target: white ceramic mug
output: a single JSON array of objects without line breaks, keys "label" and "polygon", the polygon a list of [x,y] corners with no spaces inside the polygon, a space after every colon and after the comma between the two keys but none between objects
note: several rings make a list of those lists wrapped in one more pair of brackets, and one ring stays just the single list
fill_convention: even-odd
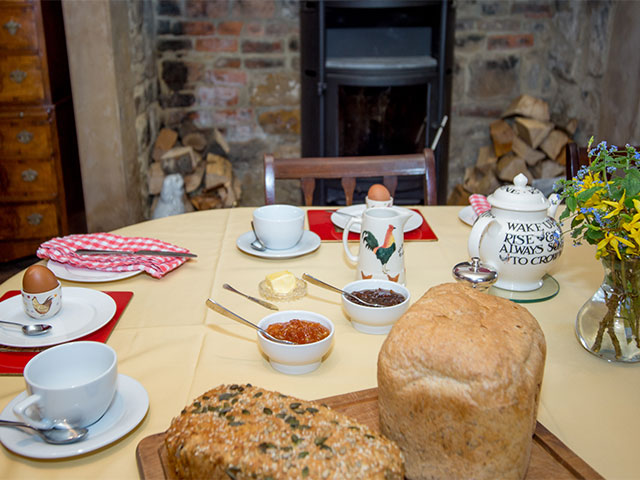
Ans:
[{"label": "white ceramic mug", "polygon": [[39,293],[28,293],[21,289],[24,311],[31,317],[37,319],[47,319],[55,315],[60,311],[62,304],[62,290],[60,282],[58,281],[58,286],[51,290]]},{"label": "white ceramic mug", "polygon": [[366,208],[390,207],[394,206],[393,205],[393,197],[391,197],[387,200],[376,200],[370,199],[367,195],[365,198],[365,202]]},{"label": "white ceramic mug", "polygon": [[[404,251],[403,247],[404,239],[404,225],[411,216],[410,212],[406,214],[392,208],[381,207],[365,209],[361,218],[357,217],[350,218],[343,232],[343,246],[348,257],[352,262],[357,264],[357,279],[382,279],[404,284],[405,278]],[[351,226],[355,223],[361,223],[361,232],[359,242],[359,255],[352,255],[348,245],[348,236]]]},{"label": "white ceramic mug", "polygon": [[296,206],[280,204],[269,205],[258,208],[253,212],[253,221],[256,234],[261,241],[268,249],[277,250],[283,250],[292,248],[299,242],[302,237],[304,230],[304,211]]},{"label": "white ceramic mug", "polygon": [[84,427],[97,421],[108,409],[115,395],[117,379],[117,357],[115,351],[104,343],[85,341],[61,344],[43,351],[29,361],[24,370],[24,376],[29,396],[15,405],[12,410],[24,422],[37,428],[49,428],[57,422],[64,421],[76,427]]}]

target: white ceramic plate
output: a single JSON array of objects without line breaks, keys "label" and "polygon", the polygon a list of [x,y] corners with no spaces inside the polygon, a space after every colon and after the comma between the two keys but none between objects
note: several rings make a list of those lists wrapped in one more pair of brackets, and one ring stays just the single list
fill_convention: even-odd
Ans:
[{"label": "white ceramic plate", "polygon": [[46,266],[60,279],[78,282],[107,282],[119,280],[131,277],[140,274],[142,270],[122,272],[111,272],[75,267],[71,265],[61,263],[49,260]]},{"label": "white ceramic plate", "polygon": [[459,211],[458,214],[459,219],[468,225],[473,226],[477,217],[471,206],[466,206]]},{"label": "white ceramic plate", "polygon": [[320,238],[316,233],[305,230],[299,243],[292,248],[284,250],[272,250],[268,249],[262,252],[254,249],[249,245],[255,240],[254,232],[250,231],[238,237],[236,244],[240,250],[248,254],[264,258],[270,258],[283,259],[297,257],[315,251],[321,244]]},{"label": "white ceramic plate", "polygon": [[0,344],[13,347],[41,347],[53,345],[77,339],[97,330],[110,321],[116,311],[116,302],[108,295],[100,291],[77,287],[62,287],[62,308],[57,314],[47,320],[37,320],[30,317],[24,312],[21,295],[17,295],[4,301],[0,302],[0,319],[23,324],[44,323],[51,324],[52,328],[47,333],[36,336],[25,336],[19,327],[0,324]]},{"label": "white ceramic plate", "polygon": [[[421,216],[416,212],[407,208],[394,206],[394,209],[404,214],[410,213],[411,217],[405,222],[404,231],[405,233],[419,228],[422,224],[423,220]],[[359,204],[341,208],[338,211],[349,215],[361,217],[366,207],[364,204]],[[332,223],[338,227],[344,229],[349,220],[349,216],[333,212],[331,218]],[[351,226],[350,231],[356,233],[360,233],[360,225],[356,224]]]},{"label": "white ceramic plate", "polygon": [[[55,445],[46,443],[39,437],[24,430],[13,428],[0,428],[0,442],[9,450],[26,457],[42,459],[55,459],[71,457],[87,453],[114,442],[133,430],[142,420],[148,411],[149,401],[147,392],[139,382],[127,376],[119,374],[117,389],[114,399],[106,413],[96,422],[88,427],[89,433],[85,439],[76,443],[65,445]],[[15,421],[19,420],[13,413],[13,405],[27,397],[27,392],[23,391],[8,404],[0,415],[0,419]]]}]

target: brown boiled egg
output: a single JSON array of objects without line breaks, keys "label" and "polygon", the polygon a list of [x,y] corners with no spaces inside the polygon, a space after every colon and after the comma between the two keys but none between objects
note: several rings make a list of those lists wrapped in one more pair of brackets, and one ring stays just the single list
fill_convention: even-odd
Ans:
[{"label": "brown boiled egg", "polygon": [[58,281],[55,275],[46,267],[39,265],[31,265],[26,271],[23,277],[22,286],[23,291],[27,293],[40,293],[50,291],[58,286]]},{"label": "brown boiled egg", "polygon": [[386,201],[391,198],[390,194],[388,190],[384,185],[378,184],[374,184],[369,188],[367,196],[370,200],[381,201]]}]

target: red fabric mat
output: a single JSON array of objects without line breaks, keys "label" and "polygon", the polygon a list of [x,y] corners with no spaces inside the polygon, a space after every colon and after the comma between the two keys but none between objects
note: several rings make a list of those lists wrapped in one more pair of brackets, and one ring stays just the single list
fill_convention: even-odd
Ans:
[{"label": "red fabric mat", "polygon": [[[319,235],[322,241],[342,241],[342,230],[331,222],[331,215],[334,210],[309,210],[307,212],[310,232],[311,231]],[[420,227],[409,232],[404,232],[404,241],[438,241],[437,237],[421,213],[417,210],[411,209],[422,217],[422,223]],[[350,231],[349,236],[349,241],[358,241],[360,235]]]},{"label": "red fabric mat", "polygon": [[[117,291],[113,292],[103,292],[113,298],[116,303],[116,311],[110,321],[98,330],[76,340],[95,341],[105,343],[119,320],[122,313],[128,304],[133,295],[133,292],[123,291]],[[38,352],[33,349],[19,349],[17,348],[13,351],[4,351],[0,352],[0,374],[21,375],[24,368],[30,359],[34,357]],[[10,298],[21,293],[19,291],[13,290],[5,293],[0,299],[0,301]]]}]

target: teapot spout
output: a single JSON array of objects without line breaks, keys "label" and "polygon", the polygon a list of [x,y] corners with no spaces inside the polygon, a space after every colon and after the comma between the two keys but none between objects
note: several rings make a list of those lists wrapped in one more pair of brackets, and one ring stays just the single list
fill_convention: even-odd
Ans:
[{"label": "teapot spout", "polygon": [[554,217],[557,209],[560,203],[560,195],[556,193],[555,193],[549,196],[549,198],[550,206],[547,211],[548,216],[553,217]]}]

